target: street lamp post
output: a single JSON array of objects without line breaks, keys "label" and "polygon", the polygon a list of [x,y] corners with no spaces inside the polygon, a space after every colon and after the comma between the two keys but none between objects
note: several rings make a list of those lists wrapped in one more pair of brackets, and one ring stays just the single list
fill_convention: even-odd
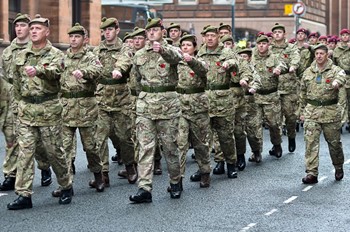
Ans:
[{"label": "street lamp post", "polygon": [[232,0],[231,3],[231,20],[232,32],[232,36],[235,41],[235,0]]}]

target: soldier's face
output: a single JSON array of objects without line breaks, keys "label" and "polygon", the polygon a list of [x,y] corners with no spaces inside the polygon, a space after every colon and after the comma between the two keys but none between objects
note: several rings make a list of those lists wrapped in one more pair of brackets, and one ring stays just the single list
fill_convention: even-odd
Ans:
[{"label": "soldier's face", "polygon": [[118,35],[120,30],[119,28],[112,27],[108,27],[104,29],[103,30],[103,35],[105,38],[107,42],[111,42],[115,40]]},{"label": "soldier's face", "polygon": [[350,37],[350,34],[346,33],[343,33],[341,36],[341,41],[344,42],[348,42]]},{"label": "soldier's face", "polygon": [[133,38],[134,48],[137,50],[139,50],[144,47],[146,42],[146,38],[143,36],[134,36]]},{"label": "soldier's face", "polygon": [[283,30],[279,29],[275,29],[273,32],[273,38],[277,41],[279,41],[284,40],[285,36],[285,34]]},{"label": "soldier's face", "polygon": [[75,49],[77,51],[81,49],[84,45],[84,39],[85,39],[83,35],[77,34],[70,34],[69,36],[70,46],[74,52]]},{"label": "soldier's face", "polygon": [[180,38],[181,34],[181,30],[177,28],[173,28],[169,30],[169,36],[172,40],[176,40]]},{"label": "soldier's face", "polygon": [[297,40],[300,41],[304,41],[306,38],[306,34],[303,32],[298,32],[297,35]]},{"label": "soldier's face", "polygon": [[322,65],[326,63],[328,58],[328,54],[325,50],[321,49],[317,49],[315,52],[315,57],[317,64]]},{"label": "soldier's face", "polygon": [[231,41],[225,41],[224,44],[225,49],[226,48],[231,48],[229,49],[234,48],[234,43]]},{"label": "soldier's face", "polygon": [[185,41],[187,40],[183,41],[182,41],[181,45],[181,49],[184,53],[188,53],[188,54],[193,56],[195,51],[195,47],[191,41]]},{"label": "soldier's face", "polygon": [[327,45],[327,40],[326,39],[323,39],[319,40],[320,45],[321,44],[323,44]]},{"label": "soldier's face", "polygon": [[30,38],[34,45],[35,44],[39,44],[46,40],[50,33],[49,28],[41,24],[32,24],[30,27]]},{"label": "soldier's face", "polygon": [[220,37],[224,36],[225,35],[229,35],[232,33],[227,29],[221,29],[219,32]]},{"label": "soldier's face", "polygon": [[309,44],[314,45],[317,43],[318,38],[314,36],[311,36],[309,39]]},{"label": "soldier's face", "polygon": [[134,44],[134,42],[132,38],[128,39],[126,39],[124,43],[128,44],[126,45],[129,46],[131,48],[133,48]]},{"label": "soldier's face", "polygon": [[211,49],[215,49],[218,46],[219,42],[219,34],[218,34],[214,32],[207,32],[205,35],[205,41],[207,48]]},{"label": "soldier's face", "polygon": [[158,41],[158,42],[162,40],[164,31],[163,31],[161,27],[154,27],[147,29],[146,32],[148,40],[152,42],[154,41]]},{"label": "soldier's face", "polygon": [[251,61],[250,60],[251,57],[247,54],[245,53],[241,53],[240,56],[241,58],[247,61]]},{"label": "soldier's face", "polygon": [[328,47],[330,50],[334,50],[336,46],[336,43],[334,42],[330,42],[328,43]]},{"label": "soldier's face", "polygon": [[16,37],[21,40],[26,39],[29,35],[29,27],[28,23],[22,22],[17,22],[15,25],[15,29]]},{"label": "soldier's face", "polygon": [[259,42],[258,45],[258,50],[260,54],[264,54],[267,53],[267,52],[269,48],[269,43],[265,41],[261,41],[263,42]]}]

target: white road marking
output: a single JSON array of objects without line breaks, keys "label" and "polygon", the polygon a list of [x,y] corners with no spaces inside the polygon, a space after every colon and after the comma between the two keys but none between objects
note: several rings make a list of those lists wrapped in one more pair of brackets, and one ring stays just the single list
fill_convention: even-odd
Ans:
[{"label": "white road marking", "polygon": [[269,216],[278,211],[277,209],[272,209],[272,210],[264,214],[265,216]]},{"label": "white road marking", "polygon": [[343,163],[345,164],[349,164],[350,163],[350,159],[348,159],[348,160]]},{"label": "white road marking", "polygon": [[249,229],[253,227],[258,223],[251,223],[249,224],[245,227],[240,230],[240,232],[244,232],[249,230]]},{"label": "white road marking", "polygon": [[319,178],[319,182],[320,182],[328,178],[327,176],[321,176],[323,177]]},{"label": "white road marking", "polygon": [[287,204],[293,201],[299,197],[297,196],[293,196],[291,197],[285,201],[283,203]]},{"label": "white road marking", "polygon": [[306,187],[301,191],[305,192],[311,189],[313,186],[308,186]]},{"label": "white road marking", "polygon": [[9,195],[6,193],[0,193],[0,197],[5,196]]}]

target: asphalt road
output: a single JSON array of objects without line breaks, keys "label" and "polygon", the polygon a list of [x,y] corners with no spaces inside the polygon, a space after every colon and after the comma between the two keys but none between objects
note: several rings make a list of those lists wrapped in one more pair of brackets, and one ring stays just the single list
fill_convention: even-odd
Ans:
[{"label": "asphalt road", "polygon": [[[287,153],[287,139],[284,135],[283,147],[284,151],[282,158],[278,159],[268,155],[268,151],[271,147],[267,130],[265,129],[263,159],[261,164],[249,163],[244,171],[240,172],[237,179],[228,179],[226,175],[212,176],[212,183],[210,189],[199,189],[199,183],[189,182],[189,176],[197,170],[197,165],[190,157],[189,151],[184,189],[181,199],[171,199],[166,190],[168,183],[165,161],[163,158],[163,175],[154,177],[153,203],[147,204],[130,204],[129,195],[137,192],[137,185],[129,185],[126,180],[117,178],[117,171],[123,167],[111,162],[110,172],[111,186],[102,193],[98,193],[88,187],[88,180],[94,176],[86,169],[87,162],[80,143],[78,143],[78,154],[76,162],[77,170],[74,180],[74,189],[75,195],[71,204],[63,206],[58,204],[58,199],[51,197],[51,193],[57,186],[56,180],[48,187],[40,187],[40,173],[37,169],[34,183],[33,208],[28,210],[10,211],[6,209],[6,205],[16,199],[14,192],[0,192],[0,231],[182,231],[294,231],[350,231],[350,183],[349,172],[350,154],[349,150],[350,140],[350,133],[344,131],[342,138],[346,163],[344,168],[345,176],[343,180],[339,182],[334,181],[334,173],[327,146],[323,137],[321,137],[320,166],[319,183],[315,185],[303,185],[301,179],[304,175],[304,144],[302,130],[297,135],[297,150],[293,153]],[[0,140],[1,147],[0,152],[4,154],[4,142],[2,134]],[[0,156],[1,164],[4,156]],[[114,150],[110,147],[111,155]]]}]

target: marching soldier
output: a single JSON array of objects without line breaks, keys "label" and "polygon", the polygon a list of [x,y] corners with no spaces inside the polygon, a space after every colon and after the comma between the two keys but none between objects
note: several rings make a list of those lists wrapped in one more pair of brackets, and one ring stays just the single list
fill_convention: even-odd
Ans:
[{"label": "marching soldier", "polygon": [[180,47],[180,39],[182,35],[181,26],[178,24],[174,23],[170,23],[169,27],[167,28],[168,36],[172,41],[171,45],[178,47]]}]

